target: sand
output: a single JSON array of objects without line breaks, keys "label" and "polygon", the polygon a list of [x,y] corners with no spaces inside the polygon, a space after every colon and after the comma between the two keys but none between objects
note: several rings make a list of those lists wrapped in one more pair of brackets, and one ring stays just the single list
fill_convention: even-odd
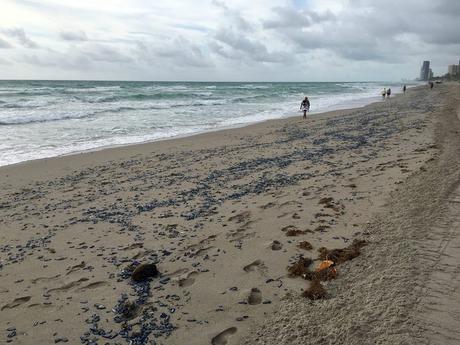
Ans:
[{"label": "sand", "polygon": [[[447,294],[439,294],[449,276],[456,273],[455,250],[456,246],[455,217],[458,198],[453,193],[460,179],[457,111],[460,86],[443,84],[432,91],[422,88],[411,90],[406,94],[362,108],[312,116],[306,120],[292,118],[172,140],[110,149],[36,161],[0,168],[0,340],[20,344],[47,344],[65,342],[72,344],[239,344],[366,344],[437,343],[447,343],[457,336],[456,318],[452,316],[447,326],[433,322],[450,307],[458,311],[448,300],[455,297],[456,279]],[[302,256],[317,259],[319,247],[344,248],[356,239],[368,241],[360,256],[337,267],[337,279],[323,283],[327,293],[326,299],[311,301],[300,296],[310,283],[300,277],[288,277],[287,266]],[[130,279],[130,273],[138,263],[155,263],[160,275],[136,284]],[[297,245],[307,240],[313,248],[304,250]],[[322,204],[321,198],[333,198]]]}]

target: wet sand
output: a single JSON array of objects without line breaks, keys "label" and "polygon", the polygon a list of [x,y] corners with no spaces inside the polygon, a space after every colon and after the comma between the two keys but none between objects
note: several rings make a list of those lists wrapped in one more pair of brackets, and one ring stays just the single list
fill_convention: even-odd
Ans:
[{"label": "wet sand", "polygon": [[[428,331],[411,296],[418,301],[427,290],[408,285],[421,277],[430,280],[426,267],[420,268],[417,260],[423,259],[419,245],[430,231],[431,218],[420,220],[417,216],[441,212],[443,201],[457,176],[458,166],[453,150],[456,143],[449,135],[458,124],[448,116],[457,104],[460,89],[455,85],[443,85],[430,92],[425,88],[409,90],[408,94],[362,108],[316,115],[304,120],[298,118],[270,121],[250,126],[160,142],[111,149],[31,162],[0,168],[0,340],[19,344],[78,343],[89,344],[239,344],[369,343],[369,339],[392,339],[394,345],[415,336],[425,339]],[[359,257],[337,267],[337,279],[322,283],[328,293],[325,299],[312,301],[300,296],[311,282],[299,277],[289,277],[286,267],[302,257],[317,259],[319,248],[344,248],[354,240],[365,240],[367,244]],[[132,282],[132,270],[142,263],[155,263],[160,275],[141,282]],[[455,169],[435,168],[450,163]],[[306,241],[312,245],[299,248],[299,243]]]}]

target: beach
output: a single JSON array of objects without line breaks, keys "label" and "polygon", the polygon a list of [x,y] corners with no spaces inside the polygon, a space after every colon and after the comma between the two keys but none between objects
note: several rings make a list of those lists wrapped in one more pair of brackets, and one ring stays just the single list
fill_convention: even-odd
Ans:
[{"label": "beach", "polygon": [[[460,86],[454,83],[409,89],[407,93],[360,108],[333,111],[312,116],[281,119],[187,137],[68,155],[0,167],[0,342],[16,344],[306,344],[400,344],[417,343],[454,344],[460,340],[453,303],[460,281],[456,262],[458,186],[460,180],[459,123]],[[320,264],[319,250],[350,247],[355,243],[363,243],[356,256],[336,266],[336,278],[321,282],[326,296],[314,301],[301,295],[313,283],[301,276],[290,275],[286,268],[304,258],[312,258],[311,271]],[[158,271],[150,278],[132,281],[133,272],[143,264],[155,264]],[[449,322],[438,324],[441,315]],[[453,311],[444,316],[448,305]]]}]

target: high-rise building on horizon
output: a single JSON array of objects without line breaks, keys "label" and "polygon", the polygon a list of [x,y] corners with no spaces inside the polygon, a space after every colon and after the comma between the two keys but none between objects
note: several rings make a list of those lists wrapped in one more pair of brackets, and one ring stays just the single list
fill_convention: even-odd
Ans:
[{"label": "high-rise building on horizon", "polygon": [[460,75],[460,59],[458,65],[453,64],[448,66],[448,75],[452,76],[456,76]]},{"label": "high-rise building on horizon", "polygon": [[420,80],[426,81],[429,80],[430,76],[430,61],[424,61],[421,68],[420,75]]},{"label": "high-rise building on horizon", "polygon": [[449,65],[448,68],[448,74],[452,76],[454,76],[460,74],[460,62],[459,60],[459,65]]}]

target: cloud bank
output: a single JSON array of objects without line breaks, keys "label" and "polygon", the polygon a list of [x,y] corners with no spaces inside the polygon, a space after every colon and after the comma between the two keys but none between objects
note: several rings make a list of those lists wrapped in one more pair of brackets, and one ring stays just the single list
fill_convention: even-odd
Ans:
[{"label": "cloud bank", "polygon": [[140,0],[81,0],[75,4],[53,0],[3,0],[0,16],[0,72],[3,78],[168,80],[330,81],[343,80],[396,80],[416,77],[422,61],[428,59],[432,61],[434,72],[440,74],[445,73],[448,64],[455,63],[460,57],[460,2],[456,0],[388,0],[384,1],[364,0],[195,0],[156,1]]}]

